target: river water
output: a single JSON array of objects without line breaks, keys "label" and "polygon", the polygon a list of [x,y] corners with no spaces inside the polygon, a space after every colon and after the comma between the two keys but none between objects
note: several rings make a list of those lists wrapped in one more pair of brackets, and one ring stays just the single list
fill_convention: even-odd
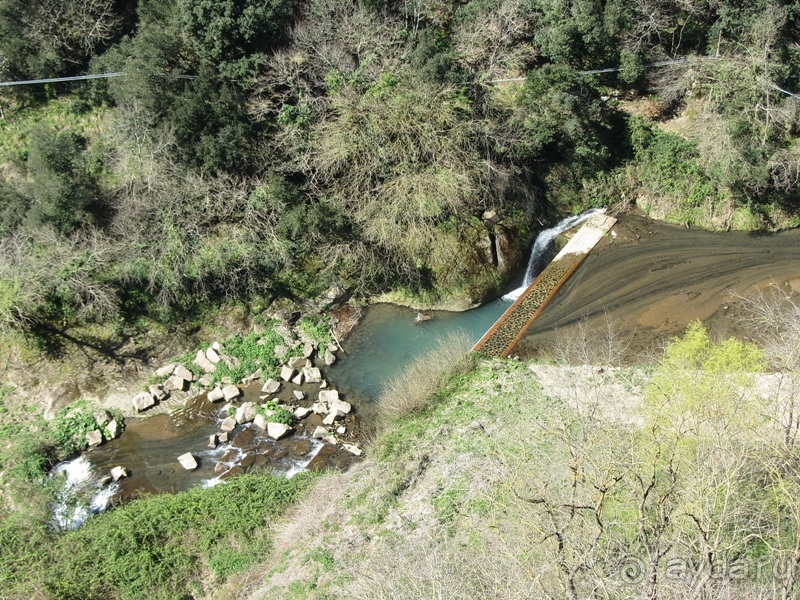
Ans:
[{"label": "river water", "polygon": [[[679,333],[693,319],[703,319],[717,335],[737,334],[737,294],[747,295],[772,284],[800,292],[800,230],[777,234],[713,233],[670,226],[627,213],[568,280],[516,348],[515,355],[549,357],[554,346],[582,321],[597,327],[607,318],[633,338],[632,351],[643,355],[661,338]],[[65,497],[57,511],[56,520],[61,527],[76,527],[92,512],[104,510],[108,502],[124,501],[145,493],[176,492],[197,485],[214,485],[224,477],[258,465],[289,475],[309,465],[346,467],[353,455],[309,439],[316,421],[299,428],[297,435],[277,443],[251,432],[215,449],[206,448],[209,436],[220,428],[221,407],[198,398],[177,415],[163,415],[131,421],[123,436],[55,469],[67,482]],[[417,311],[384,303],[366,308],[361,323],[343,343],[346,353],[325,375],[353,406],[362,420],[371,421],[382,385],[418,357],[436,348],[437,342],[453,332],[465,335],[475,343],[512,303],[515,293],[464,313],[429,311],[430,321],[416,322]],[[132,476],[111,487],[99,487],[99,481],[117,463],[128,467]],[[190,450],[198,457],[199,469],[189,472],[181,468],[175,457]],[[247,400],[258,400],[260,384],[246,390]],[[84,497],[82,503],[69,507],[76,496]],[[291,395],[287,385],[281,394]],[[228,467],[220,474],[220,463]]]}]

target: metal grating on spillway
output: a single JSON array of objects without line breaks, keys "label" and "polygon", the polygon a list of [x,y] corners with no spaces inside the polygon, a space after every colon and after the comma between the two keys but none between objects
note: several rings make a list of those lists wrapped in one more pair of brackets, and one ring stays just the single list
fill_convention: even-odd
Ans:
[{"label": "metal grating on spillway", "polygon": [[598,214],[591,217],[553,260],[498,320],[472,349],[488,356],[506,357],[528,329],[533,321],[537,317],[603,236],[607,233],[616,222],[615,218]]}]

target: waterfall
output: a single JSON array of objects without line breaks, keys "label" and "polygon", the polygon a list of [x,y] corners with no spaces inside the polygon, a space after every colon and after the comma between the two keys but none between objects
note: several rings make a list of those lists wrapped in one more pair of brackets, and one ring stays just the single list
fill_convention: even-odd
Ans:
[{"label": "waterfall", "polygon": [[592,215],[605,212],[605,209],[590,209],[582,214],[566,218],[553,227],[540,232],[534,241],[522,285],[502,297],[507,300],[516,300],[541,272],[552,258],[552,246],[556,237],[572,228],[577,226],[589,219]]},{"label": "waterfall", "polygon": [[77,529],[90,515],[102,512],[106,509],[111,499],[118,490],[118,484],[112,483],[100,488],[89,462],[85,457],[81,456],[75,459],[61,463],[54,468],[51,477],[63,477],[62,487],[57,496],[53,511],[53,525],[58,530]]}]

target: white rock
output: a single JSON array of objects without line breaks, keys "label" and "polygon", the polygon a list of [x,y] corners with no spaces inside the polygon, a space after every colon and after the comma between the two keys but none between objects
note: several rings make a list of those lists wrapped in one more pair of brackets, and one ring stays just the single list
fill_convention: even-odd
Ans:
[{"label": "white rock", "polygon": [[327,366],[333,365],[336,361],[336,357],[330,350],[326,350],[324,357],[324,361]]},{"label": "white rock", "polygon": [[103,437],[102,432],[98,429],[96,429],[86,433],[85,437],[87,444],[91,447],[100,445],[103,441]]},{"label": "white rock", "polygon": [[322,441],[329,444],[334,445],[336,445],[338,442],[337,438],[333,435],[329,435],[326,437],[324,437]]},{"label": "white rock", "polygon": [[106,428],[109,439],[113,439],[117,438],[120,434],[120,428],[118,423],[116,419],[113,419],[107,423]]},{"label": "white rock", "polygon": [[310,366],[306,363],[310,362],[304,357],[293,357],[288,360],[287,365],[291,368],[295,370],[302,369],[307,366]]},{"label": "white rock", "polygon": [[264,384],[261,390],[262,393],[267,394],[274,394],[278,392],[280,388],[281,384],[280,382],[273,378],[268,378]]},{"label": "white rock", "polygon": [[160,401],[166,398],[168,394],[164,389],[162,385],[158,384],[153,384],[148,387],[148,390],[157,401]]},{"label": "white rock", "polygon": [[313,345],[308,342],[304,344],[303,351],[303,356],[306,358],[310,358],[313,354],[315,349]]},{"label": "white rock", "polygon": [[363,452],[358,446],[352,444],[348,444],[346,443],[342,445],[342,448],[354,455],[357,456],[361,456]]},{"label": "white rock", "polygon": [[216,371],[216,365],[209,360],[206,355],[202,350],[198,350],[197,354],[193,361],[200,369],[206,373],[212,372]]},{"label": "white rock", "polygon": [[176,390],[180,391],[184,391],[188,385],[188,381],[182,377],[176,374],[171,375],[164,384],[164,389],[168,391]]},{"label": "white rock", "polygon": [[274,439],[280,439],[288,434],[290,428],[286,425],[279,423],[271,422],[267,424],[267,432],[268,436]]},{"label": "white rock", "polygon": [[237,397],[241,394],[241,390],[235,385],[231,384],[226,386],[222,388],[223,396],[226,401],[229,401]]},{"label": "white rock", "polygon": [[320,369],[315,367],[305,367],[303,370],[303,374],[307,383],[320,383],[322,380]]},{"label": "white rock", "polygon": [[207,447],[211,449],[215,449],[217,447],[219,439],[217,435],[213,434],[209,437],[209,441]]},{"label": "white rock", "polygon": [[331,412],[325,416],[322,422],[324,426],[325,425],[329,426],[333,425],[335,420],[342,417],[339,413],[337,413]]},{"label": "white rock", "polygon": [[241,406],[237,408],[235,416],[236,421],[240,424],[250,423],[255,419],[256,415],[256,408],[254,402],[244,402]]},{"label": "white rock", "polygon": [[216,341],[212,343],[211,348],[218,353],[221,352],[222,348],[221,344],[217,341]]},{"label": "white rock", "polygon": [[228,432],[222,432],[217,436],[218,438],[218,442],[221,444],[227,443],[229,440],[229,436]]},{"label": "white rock", "polygon": [[111,415],[107,410],[103,409],[99,409],[93,413],[94,420],[97,427],[101,427],[107,423],[111,419]]},{"label": "white rock", "polygon": [[212,402],[216,402],[220,401],[224,399],[224,393],[222,388],[216,387],[209,391],[207,395],[207,399]]},{"label": "white rock", "polygon": [[338,435],[343,435],[346,433],[347,429],[345,426],[339,426],[338,428],[337,426],[336,433]]},{"label": "white rock", "polygon": [[182,455],[177,458],[183,468],[187,470],[193,470],[197,468],[198,464],[195,458],[190,451]]},{"label": "white rock", "polygon": [[322,439],[328,436],[328,431],[324,427],[318,426],[317,426],[312,434],[312,438],[317,439]]},{"label": "white rock", "polygon": [[304,407],[297,407],[294,411],[295,417],[299,420],[306,418],[312,411],[311,409]]},{"label": "white rock", "polygon": [[207,349],[205,353],[206,359],[211,363],[215,365],[221,361],[221,358],[219,354],[216,349],[212,346]]},{"label": "white rock", "polygon": [[232,417],[226,417],[222,422],[220,426],[221,430],[226,433],[234,430],[237,424],[236,420]]},{"label": "white rock", "polygon": [[291,380],[294,384],[298,385],[302,385],[304,381],[304,377],[303,372],[299,373]]},{"label": "white rock", "polygon": [[322,389],[326,389],[328,387],[328,383],[327,380],[323,379],[320,384],[320,388]]},{"label": "white rock", "polygon": [[307,395],[303,392],[299,390],[295,390],[294,389],[293,394],[296,400],[301,401],[305,399]]},{"label": "white rock", "polygon": [[267,427],[268,423],[265,416],[261,414],[257,414],[254,419],[253,422],[254,425],[264,431]]},{"label": "white rock", "polygon": [[324,415],[328,413],[328,406],[322,403],[318,402],[312,405],[311,409],[315,414],[320,415]]},{"label": "white rock", "polygon": [[288,382],[294,377],[295,371],[293,368],[284,365],[281,369],[280,376],[282,380]]},{"label": "white rock", "polygon": [[133,407],[138,411],[136,412],[141,412],[150,408],[156,404],[155,398],[147,392],[141,392],[135,396],[132,400]]},{"label": "white rock", "polygon": [[155,372],[156,376],[161,377],[166,377],[173,373],[173,371],[178,364],[173,362],[166,365],[160,368]]},{"label": "white rock", "polygon": [[330,404],[330,412],[337,412],[343,415],[349,414],[352,410],[351,404],[340,399],[337,399]]},{"label": "white rock", "polygon": [[330,390],[321,390],[318,396],[319,402],[323,403],[330,404],[339,399],[339,395],[338,390],[332,389]]},{"label": "white rock", "polygon": [[178,376],[189,382],[194,381],[194,376],[191,371],[190,371],[185,367],[179,363],[174,369],[173,373]]},{"label": "white rock", "polygon": [[212,377],[207,373],[201,376],[198,380],[198,384],[203,387],[206,388],[211,386],[212,382]]},{"label": "white rock", "polygon": [[114,482],[121,480],[120,479],[128,476],[127,470],[121,466],[116,466],[111,469],[110,474]]}]

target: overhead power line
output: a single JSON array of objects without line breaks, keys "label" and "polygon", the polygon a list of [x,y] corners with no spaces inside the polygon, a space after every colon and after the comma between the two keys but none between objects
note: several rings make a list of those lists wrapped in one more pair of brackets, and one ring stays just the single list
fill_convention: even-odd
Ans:
[{"label": "overhead power line", "polygon": [[37,84],[54,83],[72,81],[106,78],[117,77],[125,75],[123,72],[115,72],[113,73],[107,73],[55,78],[37,79],[32,80],[16,81],[0,82],[0,87],[6,87],[13,86]]}]

